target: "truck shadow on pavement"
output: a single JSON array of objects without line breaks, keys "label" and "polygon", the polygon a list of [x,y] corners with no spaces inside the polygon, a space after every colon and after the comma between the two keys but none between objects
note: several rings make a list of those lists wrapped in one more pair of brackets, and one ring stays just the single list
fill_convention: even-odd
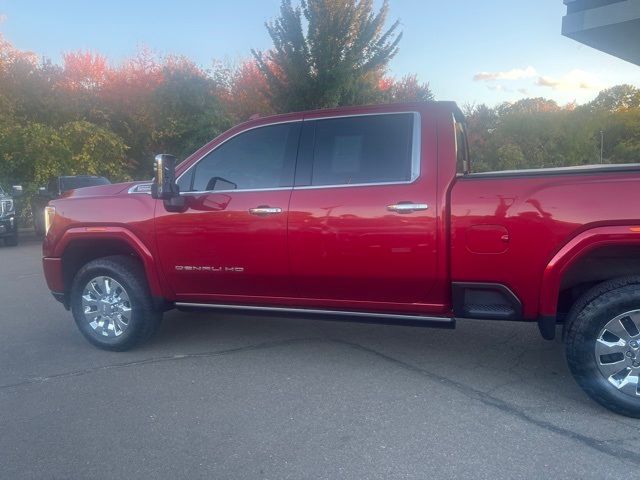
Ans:
[{"label": "truck shadow on pavement", "polygon": [[454,382],[462,388],[485,393],[490,392],[506,396],[522,394],[522,403],[531,408],[549,408],[549,396],[559,401],[558,408],[566,408],[566,401],[575,402],[591,407],[591,403],[574,382],[566,365],[560,329],[556,341],[547,341],[541,338],[535,323],[460,321],[456,330],[448,330],[271,317],[254,317],[235,314],[213,314],[209,312],[183,312],[173,311],[167,313],[162,327],[148,347],[183,351],[200,351],[235,348],[241,345],[268,347],[272,341],[274,346],[280,347],[282,342],[293,341],[321,344],[337,344],[365,355],[375,355],[388,361],[402,363],[406,369],[418,371]]},{"label": "truck shadow on pavement", "polygon": [[552,433],[560,435],[611,456],[640,465],[640,453],[633,447],[629,450],[614,442],[603,441],[601,436],[613,423],[635,439],[639,421],[613,414],[589,399],[575,383],[566,365],[560,329],[554,342],[541,339],[535,323],[486,322],[462,321],[454,331],[444,330],[270,317],[252,317],[225,314],[169,312],[165,323],[151,346],[170,345],[177,350],[192,350],[195,345],[209,344],[209,352],[194,355],[207,356],[242,354],[248,350],[289,351],[287,358],[292,362],[322,362],[328,357],[337,357],[338,368],[345,370],[355,378],[376,368],[380,361],[397,370],[399,374],[421,378],[426,389],[444,389],[454,398],[464,398],[466,402],[475,402]]}]

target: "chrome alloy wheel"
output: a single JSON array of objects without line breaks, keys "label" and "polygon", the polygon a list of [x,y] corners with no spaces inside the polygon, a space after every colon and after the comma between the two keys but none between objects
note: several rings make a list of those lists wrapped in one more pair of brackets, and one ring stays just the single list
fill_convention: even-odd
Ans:
[{"label": "chrome alloy wheel", "polygon": [[601,373],[610,383],[620,391],[633,397],[640,398],[640,309],[621,314],[609,321],[600,332],[596,341],[595,348],[596,362]]},{"label": "chrome alloy wheel", "polygon": [[85,319],[97,334],[107,337],[118,337],[124,333],[129,325],[132,313],[132,308],[128,293],[120,283],[108,276],[100,276],[90,280],[84,288],[82,296],[82,306]]}]

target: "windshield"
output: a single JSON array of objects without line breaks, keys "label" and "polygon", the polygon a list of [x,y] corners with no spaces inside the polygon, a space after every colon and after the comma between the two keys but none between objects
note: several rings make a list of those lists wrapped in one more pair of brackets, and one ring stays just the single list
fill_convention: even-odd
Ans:
[{"label": "windshield", "polygon": [[93,186],[110,184],[109,180],[103,177],[62,177],[60,180],[60,188],[61,192],[64,192],[75,189]]}]

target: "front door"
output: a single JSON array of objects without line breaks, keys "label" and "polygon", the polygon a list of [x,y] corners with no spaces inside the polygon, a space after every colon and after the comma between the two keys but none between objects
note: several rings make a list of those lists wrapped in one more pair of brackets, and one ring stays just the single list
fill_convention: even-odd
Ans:
[{"label": "front door", "polygon": [[178,300],[205,301],[224,300],[241,303],[253,297],[273,297],[292,296],[287,251],[287,227],[288,205],[292,187],[301,122],[291,122],[254,128],[231,138],[206,155],[180,177],[177,182],[186,201],[186,211],[177,213],[167,212],[160,201],[156,208],[156,230],[158,250],[163,271]]}]

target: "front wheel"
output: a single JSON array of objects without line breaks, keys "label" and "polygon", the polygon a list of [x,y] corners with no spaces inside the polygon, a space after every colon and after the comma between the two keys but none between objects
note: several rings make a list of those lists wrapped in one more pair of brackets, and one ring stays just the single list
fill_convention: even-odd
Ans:
[{"label": "front wheel", "polygon": [[143,268],[134,258],[122,255],[96,259],[88,263],[80,269],[73,280],[71,292],[71,308],[76,323],[81,332],[89,342],[102,349],[122,351],[130,349],[153,334],[159,325],[162,313],[153,307]]},{"label": "front wheel", "polygon": [[610,410],[626,416],[640,418],[640,275],[611,280],[595,287],[577,301],[569,315],[566,334],[566,354],[570,370],[578,383],[591,398]]}]

